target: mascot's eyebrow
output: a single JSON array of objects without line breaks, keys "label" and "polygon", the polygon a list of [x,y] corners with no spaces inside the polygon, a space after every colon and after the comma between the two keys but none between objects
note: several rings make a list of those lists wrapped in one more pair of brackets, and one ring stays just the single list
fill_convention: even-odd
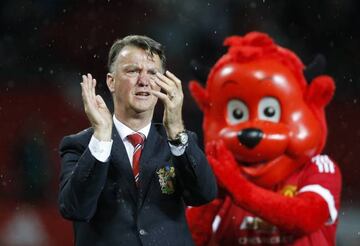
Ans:
[{"label": "mascot's eyebrow", "polygon": [[234,80],[226,80],[221,86],[221,88],[223,88],[231,84],[236,84],[240,83]]},{"label": "mascot's eyebrow", "polygon": [[270,81],[268,80],[272,81],[276,81],[275,76],[269,76],[267,77],[266,77],[259,79],[259,82]]},{"label": "mascot's eyebrow", "polygon": [[[226,80],[221,86],[221,88],[223,88],[227,86],[232,84],[236,84],[241,83],[235,80]],[[263,82],[271,80],[272,81],[276,82],[276,79],[274,77],[276,76],[267,76],[269,77],[257,78],[259,81],[259,82]]]}]

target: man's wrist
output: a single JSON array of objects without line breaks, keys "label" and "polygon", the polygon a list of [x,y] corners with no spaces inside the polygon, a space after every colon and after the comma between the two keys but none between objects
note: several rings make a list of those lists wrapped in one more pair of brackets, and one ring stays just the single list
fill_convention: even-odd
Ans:
[{"label": "man's wrist", "polygon": [[111,128],[109,129],[95,129],[94,132],[94,137],[100,141],[111,141],[112,135],[112,130]]},{"label": "man's wrist", "polygon": [[175,137],[176,138],[171,139],[168,139],[168,142],[172,145],[177,147],[180,146],[186,146],[188,143],[189,138],[187,133],[186,130],[182,130],[184,131],[180,131]]},{"label": "man's wrist", "polygon": [[168,137],[168,139],[172,140],[176,138],[179,133],[185,131],[185,129],[184,125],[178,125],[180,126],[172,127],[167,127],[166,129]]}]

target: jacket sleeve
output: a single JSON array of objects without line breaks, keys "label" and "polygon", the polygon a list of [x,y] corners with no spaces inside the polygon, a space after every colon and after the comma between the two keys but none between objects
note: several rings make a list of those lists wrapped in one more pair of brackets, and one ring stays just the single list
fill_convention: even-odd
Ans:
[{"label": "jacket sleeve", "polygon": [[80,221],[90,221],[95,213],[97,206],[97,202],[105,183],[109,164],[97,161],[92,155],[88,147],[89,140],[92,134],[90,130],[86,130],[78,134],[64,137],[60,145],[61,168],[60,179],[59,204],[60,212],[64,218]]},{"label": "jacket sleeve", "polygon": [[217,196],[217,186],[215,177],[202,150],[199,147],[197,143],[197,137],[195,133],[188,131],[189,141],[184,154],[179,156],[173,156],[173,160],[175,165],[178,172],[178,179],[183,189],[183,196],[185,203],[189,206],[197,206],[202,205],[211,201]]}]

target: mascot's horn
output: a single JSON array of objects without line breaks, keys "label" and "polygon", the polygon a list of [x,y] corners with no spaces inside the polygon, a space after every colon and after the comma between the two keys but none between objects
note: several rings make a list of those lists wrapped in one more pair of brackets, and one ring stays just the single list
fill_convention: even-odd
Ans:
[{"label": "mascot's horn", "polygon": [[196,60],[192,60],[190,63],[191,68],[192,72],[195,77],[200,83],[205,84],[207,80],[208,75],[211,69],[211,68],[204,65],[200,63]]},{"label": "mascot's horn", "polygon": [[307,82],[311,82],[313,79],[319,75],[321,75],[325,70],[326,64],[326,60],[325,56],[321,54],[317,54],[311,63],[309,65],[308,64],[304,70],[304,75]]},{"label": "mascot's horn", "polygon": [[[317,54],[313,60],[304,70],[304,74],[306,81],[310,82],[317,76],[322,74],[325,70],[326,64],[326,60],[325,56],[321,54]],[[211,69],[211,68],[200,63],[196,60],[192,60],[190,63],[191,68],[192,72],[195,77],[200,83],[205,84],[207,80],[207,77]]]}]

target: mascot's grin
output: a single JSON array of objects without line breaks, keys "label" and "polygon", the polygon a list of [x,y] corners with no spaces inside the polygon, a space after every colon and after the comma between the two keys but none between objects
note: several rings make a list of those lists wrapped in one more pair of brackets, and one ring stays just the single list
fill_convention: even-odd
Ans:
[{"label": "mascot's grin", "polygon": [[[220,131],[219,138],[223,140],[227,148],[233,153],[236,160],[241,167],[244,174],[250,179],[262,185],[267,186],[260,181],[263,179],[267,179],[266,174],[274,171],[274,170],[279,168],[278,165],[283,165],[284,159],[288,164],[292,163],[291,159],[286,151],[289,143],[289,138],[286,127],[276,127],[277,131],[275,132],[268,132],[271,127],[272,123],[266,122],[258,122],[257,127],[250,127],[245,123],[246,127],[241,129],[225,128]],[[296,163],[291,164],[295,167]]]}]

